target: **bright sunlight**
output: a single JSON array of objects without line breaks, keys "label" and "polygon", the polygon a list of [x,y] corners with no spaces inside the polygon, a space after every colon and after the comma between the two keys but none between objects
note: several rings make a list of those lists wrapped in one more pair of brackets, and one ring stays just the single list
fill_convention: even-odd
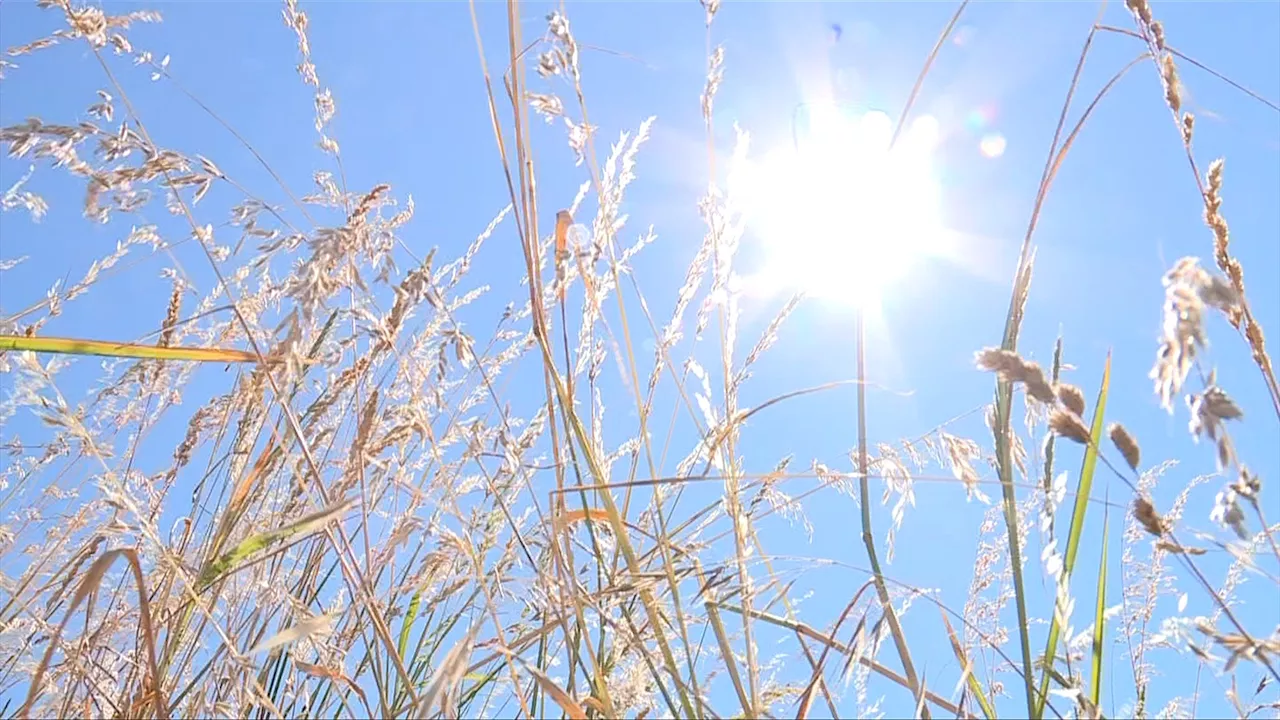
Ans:
[{"label": "bright sunlight", "polygon": [[749,224],[764,242],[765,254],[761,281],[769,285],[799,288],[818,296],[868,309],[877,309],[882,293],[922,258],[943,254],[946,234],[939,219],[939,188],[932,165],[932,154],[939,135],[938,122],[931,116],[916,118],[890,150],[893,124],[887,114],[874,110],[854,119],[844,117],[836,107],[820,107],[813,109],[809,132],[792,147],[780,149],[735,169],[731,182],[745,199]]}]

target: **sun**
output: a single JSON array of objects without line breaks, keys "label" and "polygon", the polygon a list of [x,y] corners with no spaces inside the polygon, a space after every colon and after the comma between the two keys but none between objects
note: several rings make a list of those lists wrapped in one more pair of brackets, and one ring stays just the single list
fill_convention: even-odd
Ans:
[{"label": "sun", "polygon": [[937,120],[926,115],[914,121],[891,149],[892,123],[888,115],[874,110],[854,119],[843,116],[836,108],[813,110],[810,133],[797,147],[776,150],[755,161],[747,160],[731,170],[730,191],[742,200],[748,226],[763,243],[764,255],[760,280],[771,286],[802,289],[811,294],[866,309],[876,309],[885,291],[925,257],[946,254],[947,234],[940,219],[940,189],[932,163],[939,132]]}]

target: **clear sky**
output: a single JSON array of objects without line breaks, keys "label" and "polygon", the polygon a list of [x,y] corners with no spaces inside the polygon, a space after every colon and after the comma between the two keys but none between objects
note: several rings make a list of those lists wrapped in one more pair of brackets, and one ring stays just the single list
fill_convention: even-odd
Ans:
[{"label": "clear sky", "polygon": [[[916,436],[993,398],[994,380],[973,369],[973,351],[1000,343],[1014,267],[1063,97],[1098,4],[988,2],[971,5],[926,82],[914,112],[937,120],[938,140],[933,157],[942,223],[953,241],[951,257],[921,261],[885,290],[868,338],[870,377],[885,387],[868,394],[872,442]],[[1212,239],[1155,71],[1148,62],[1132,70],[1101,104],[1069,154],[1046,205],[1034,240],[1039,253],[1019,349],[1047,366],[1059,333],[1076,382],[1093,405],[1107,352],[1113,355],[1108,418],[1123,421],[1141,442],[1145,467],[1180,460],[1155,490],[1156,507],[1167,507],[1190,478],[1214,470],[1212,449],[1191,443],[1184,405],[1171,417],[1160,409],[1149,382],[1163,295],[1159,276],[1178,258],[1194,254],[1212,266]],[[418,254],[437,244],[445,258],[457,256],[507,202],[466,3],[315,2],[308,8],[315,63],[338,103],[333,127],[353,189],[388,182],[399,198],[412,193],[419,213],[403,235]],[[574,34],[582,44],[585,92],[602,147],[656,115],[623,205],[628,242],[652,225],[658,239],[635,259],[634,270],[655,318],[663,323],[704,230],[696,205],[709,180],[699,102],[707,64],[702,8],[695,2],[584,2],[567,7]],[[883,111],[896,120],[924,59],[956,7],[953,3],[836,3],[726,2],[711,28],[712,42],[725,47],[725,79],[715,106],[717,144],[727,158],[735,123],[751,133],[752,156],[791,145],[795,106],[833,84],[851,112]],[[110,3],[110,12],[154,6],[165,22],[132,30],[134,45],[170,57],[173,76],[256,146],[296,193],[311,192],[310,173],[333,164],[316,149],[311,94],[294,73],[298,50],[275,2]],[[1280,348],[1280,113],[1184,62],[1185,106],[1197,115],[1196,158],[1203,170],[1214,157],[1226,156],[1225,214],[1257,320]],[[50,202],[49,215],[36,225],[20,209],[0,214],[0,261],[30,257],[0,276],[0,312],[6,317],[40,300],[60,278],[74,282],[127,231],[127,217],[99,227],[81,217],[83,185],[42,164],[29,184]],[[1280,100],[1280,2],[1167,2],[1153,6],[1173,46],[1271,101]],[[968,589],[983,509],[952,483],[918,482],[888,574],[933,590],[958,609]],[[785,402],[752,419],[740,444],[748,472],[763,473],[789,453],[799,471],[815,460],[845,471],[857,433],[851,388]],[[780,393],[855,376],[850,308],[817,298],[801,305],[743,390],[743,404],[754,405]],[[172,85],[119,58],[114,67],[159,144],[207,157],[270,201],[285,202],[282,192],[242,146]],[[71,43],[17,59],[0,84],[0,127],[36,114],[51,123],[80,120],[106,80],[83,44]],[[170,256],[153,255],[116,274],[43,328],[46,334],[130,340],[155,330],[163,316]],[[1210,323],[1210,361],[1247,416],[1231,429],[1241,456],[1263,477],[1266,512],[1280,519],[1280,426],[1246,347],[1216,316]],[[766,545],[781,555],[825,558],[865,568],[853,500],[830,491],[806,504],[814,538],[783,524],[765,523]],[[477,328],[490,328],[508,301],[521,299],[522,262],[509,220],[480,254],[470,282],[494,287],[468,314]],[[541,204],[550,209],[569,205],[587,171],[575,166],[560,126],[533,123]],[[933,608],[917,602],[905,627],[931,690],[949,694],[958,674]],[[866,577],[861,571],[829,566],[803,574],[804,615],[815,626],[827,626]],[[1073,116],[1116,71],[1143,49],[1134,39],[1102,33],[1085,67]],[[0,6],[0,47],[24,44],[62,25],[57,13],[10,1]],[[1280,624],[1280,601],[1267,581],[1257,578],[1242,589],[1243,619],[1260,635]],[[787,298],[781,293],[744,296],[739,359]],[[477,5],[491,69],[505,65],[505,5],[488,1]],[[1185,657],[1155,683],[1154,709],[1197,680]],[[1104,710],[1120,713],[1132,697],[1121,646],[1110,646],[1118,693],[1104,697]],[[1210,481],[1191,494],[1188,526],[1209,531],[1208,511],[1221,482]],[[636,430],[628,394],[606,394],[617,443]],[[1156,616],[1174,614],[1178,593],[1189,593],[1188,614],[1210,614],[1209,599],[1181,577]],[[769,257],[763,235],[751,228],[739,257],[740,273],[758,272]],[[551,3],[527,3],[520,19],[527,39],[542,34]],[[175,254],[203,290],[211,286],[207,264],[189,244]],[[1204,711],[1220,710],[1226,678],[1204,674]],[[157,203],[145,219],[175,238],[189,233]],[[31,416],[18,415],[0,429],[0,442],[38,431]],[[670,472],[694,441],[685,417],[664,470]],[[889,714],[911,711],[903,691],[875,684]],[[216,188],[203,215],[216,224],[236,197]],[[0,187],[7,188],[27,172],[28,161],[0,160]],[[158,468],[183,428],[176,424],[153,437]],[[980,414],[950,429],[990,447]],[[1102,472],[1094,494],[1124,503],[1129,492]],[[1075,625],[1087,626],[1094,592],[1080,583]],[[1098,554],[1096,535],[1082,547],[1082,577],[1092,578]],[[1103,22],[1132,30],[1123,2],[1111,2]],[[221,388],[230,376],[211,366],[198,373],[200,387]],[[1069,446],[1058,455],[1073,484],[1081,453]],[[1034,579],[1032,612],[1044,617],[1050,596]],[[85,383],[96,376],[97,361],[80,360],[72,373]],[[1220,579],[1227,563],[1219,552],[1203,562],[1210,577]],[[1119,556],[1120,511],[1111,516],[1112,559]],[[539,403],[539,394],[512,387],[511,402]],[[889,512],[877,505],[877,532],[882,542]],[[658,415],[669,418],[674,396],[666,391]],[[697,352],[706,366],[716,357],[708,345]],[[1022,701],[1005,699],[1000,706],[1015,715]],[[897,667],[888,645],[880,659]],[[767,646],[763,657],[794,646]]]}]

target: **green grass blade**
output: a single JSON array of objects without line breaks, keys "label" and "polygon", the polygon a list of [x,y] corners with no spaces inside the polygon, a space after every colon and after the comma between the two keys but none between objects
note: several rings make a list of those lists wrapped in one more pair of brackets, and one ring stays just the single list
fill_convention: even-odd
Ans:
[{"label": "green grass blade", "polygon": [[44,336],[34,337],[0,335],[0,351],[33,351],[31,352],[164,360],[181,360],[203,362],[254,362],[258,359],[255,354],[245,351],[217,348],[164,347],[160,346]]},{"label": "green grass blade", "polygon": [[1019,545],[1017,502],[1015,486],[1010,423],[1012,404],[1012,388],[1006,380],[997,380],[997,386],[994,431],[997,470],[1001,486],[1002,495],[1001,502],[1003,511],[1014,590],[1015,607],[1017,612],[1019,644],[1021,649],[1024,680],[1028,710],[1033,710],[1036,702],[1033,691],[1034,681],[1031,668],[1031,656],[1025,588],[1022,573],[1021,549]]},{"label": "green grass blade", "polygon": [[1107,559],[1108,523],[1104,515],[1104,528],[1103,532],[1101,557],[1098,575],[1098,580],[1093,639],[1092,644],[1092,667],[1091,700],[1095,708],[1099,706],[1101,692],[1103,655],[1103,644],[1105,632],[1106,589],[1107,575]]},{"label": "green grass blade", "polygon": [[408,606],[399,636],[397,645],[397,649],[402,658],[405,656],[411,627],[417,616],[421,600],[422,590],[420,589],[413,594]]},{"label": "green grass blade", "polygon": [[708,614],[708,618],[713,629],[715,637],[725,662],[725,666],[744,712],[744,717],[749,717],[751,713],[751,702],[741,680],[730,644],[717,608],[712,600],[707,600],[705,604]]},{"label": "green grass blade", "polygon": [[501,671],[507,667],[507,661],[503,660],[487,673],[470,673],[464,676],[463,680],[468,680],[475,683],[461,694],[458,705],[460,709],[465,710],[470,703],[486,688],[495,681]]},{"label": "green grass blade", "polygon": [[197,590],[202,591],[214,581],[235,567],[247,561],[278,542],[297,535],[305,535],[316,531],[344,514],[356,504],[356,499],[351,499],[326,509],[303,517],[294,522],[276,529],[257,534],[245,539],[204,568],[197,580]]},{"label": "green grass blade", "polygon": [[980,683],[972,670],[972,663],[965,652],[945,612],[940,609],[940,613],[946,629],[953,653],[961,665],[962,670],[965,674],[965,681],[967,685],[987,720],[996,720],[996,714],[994,708],[985,694]]},{"label": "green grass blade", "polygon": [[[1069,583],[1083,532],[1097,458],[1097,449],[1104,433],[1104,415],[1109,386],[1111,358],[1108,353],[1100,389],[1095,407],[1090,434],[1091,442],[1085,450],[1078,486],[1076,492],[1071,524],[1065,555],[1063,571],[1065,575],[1063,582]],[[1033,717],[1042,718],[1049,681],[1048,670],[1052,668],[1062,628],[1055,612],[1052,619],[1044,656],[1046,671],[1042,677]]]}]

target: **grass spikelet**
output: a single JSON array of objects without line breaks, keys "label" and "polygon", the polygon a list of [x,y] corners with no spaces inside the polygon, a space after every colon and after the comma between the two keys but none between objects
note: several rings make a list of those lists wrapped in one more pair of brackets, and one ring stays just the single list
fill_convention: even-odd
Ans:
[{"label": "grass spikelet", "polygon": [[1280,417],[1280,389],[1277,385],[1270,356],[1266,349],[1264,333],[1244,303],[1245,288],[1242,264],[1229,253],[1230,234],[1227,222],[1221,213],[1224,160],[1219,158],[1211,162],[1206,178],[1204,193],[1204,220],[1214,235],[1214,258],[1217,265],[1227,276],[1230,288],[1215,288],[1217,294],[1229,296],[1231,303],[1223,308],[1233,326],[1239,328],[1243,325],[1246,340],[1250,347],[1254,361],[1262,372],[1272,394],[1278,417]]},{"label": "grass spikelet", "polygon": [[1172,54],[1165,54],[1161,60],[1161,76],[1164,81],[1166,102],[1174,113],[1180,113],[1182,106],[1180,83],[1176,66]]},{"label": "grass spikelet", "polygon": [[1113,444],[1120,453],[1131,469],[1137,472],[1140,464],[1140,448],[1137,442],[1124,426],[1117,422],[1112,422],[1108,429],[1108,434]]},{"label": "grass spikelet", "polygon": [[1060,383],[1056,385],[1057,397],[1066,408],[1077,415],[1083,417],[1085,413],[1085,400],[1083,392],[1077,387],[1068,383]]},{"label": "grass spikelet", "polygon": [[173,336],[177,326],[181,309],[183,287],[181,282],[175,282],[172,290],[158,342],[158,347],[168,347],[172,344]]},{"label": "grass spikelet", "polygon": [[1049,418],[1050,429],[1057,435],[1086,446],[1090,444],[1090,434],[1082,419],[1075,413],[1065,409],[1058,408],[1052,411]]},{"label": "grass spikelet", "polygon": [[[1148,57],[1153,58],[1165,92],[1165,99],[1181,137],[1182,145],[1204,203],[1204,220],[1213,232],[1215,260],[1222,271],[1226,273],[1238,298],[1238,306],[1224,310],[1237,330],[1242,327],[1254,361],[1263,375],[1277,419],[1280,419],[1280,383],[1276,379],[1272,362],[1265,346],[1264,333],[1246,303],[1242,266],[1228,253],[1229,233],[1227,223],[1220,213],[1223,162],[1220,158],[1212,163],[1205,178],[1201,179],[1191,143],[1195,119],[1188,113],[1180,113],[1182,105],[1182,91],[1174,58],[1175,54],[1198,66],[1202,66],[1168,47],[1163,26],[1153,18],[1151,10],[1146,0],[1127,0],[1126,5],[1133,14],[1139,29],[1139,36],[1147,42],[1149,50]],[[1263,100],[1274,109],[1276,104]],[[1165,407],[1170,406],[1166,396]],[[1227,80],[1237,88],[1242,87]],[[1167,351],[1161,350],[1162,357]]]},{"label": "grass spikelet", "polygon": [[1133,516],[1147,533],[1157,537],[1163,536],[1165,529],[1164,523],[1149,499],[1139,496],[1133,501]]},{"label": "grass spikelet", "polygon": [[1239,463],[1230,437],[1223,426],[1224,421],[1242,418],[1243,413],[1235,403],[1216,383],[1216,372],[1211,372],[1202,391],[1188,395],[1186,399],[1190,414],[1189,428],[1194,440],[1198,441],[1202,435],[1215,443],[1219,470]]},{"label": "grass spikelet", "polygon": [[1057,398],[1053,388],[1046,379],[1042,368],[1035,362],[1023,360],[1017,353],[1005,349],[988,348],[977,353],[976,360],[979,368],[991,372],[1010,382],[1021,383],[1025,386],[1028,395],[1047,405],[1056,404]]}]

